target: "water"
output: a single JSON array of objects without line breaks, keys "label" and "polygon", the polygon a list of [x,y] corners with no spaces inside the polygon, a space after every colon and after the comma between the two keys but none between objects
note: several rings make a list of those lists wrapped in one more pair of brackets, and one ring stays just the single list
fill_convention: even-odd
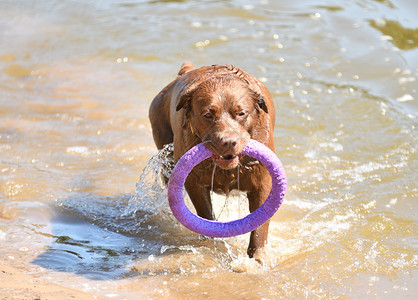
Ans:
[{"label": "water", "polygon": [[[417,7],[413,0],[381,1],[240,1],[9,1],[0,2],[0,259],[25,270],[34,276],[105,298],[237,298],[241,299],[282,298],[323,298],[376,299],[413,298],[417,293],[418,232],[417,227],[417,140],[416,131],[418,56]],[[191,60],[196,66],[227,63],[236,65],[260,78],[270,90],[275,100],[277,121],[275,132],[276,152],[285,166],[289,184],[286,200],[272,220],[265,264],[260,266],[245,256],[248,235],[227,239],[208,239],[184,229],[172,216],[158,174],[162,157],[152,160],[156,153],[147,116],[150,100],[174,77],[184,60]],[[217,215],[227,218],[246,213],[245,201],[239,195],[227,200],[228,206],[223,209],[225,199],[217,197]]]}]

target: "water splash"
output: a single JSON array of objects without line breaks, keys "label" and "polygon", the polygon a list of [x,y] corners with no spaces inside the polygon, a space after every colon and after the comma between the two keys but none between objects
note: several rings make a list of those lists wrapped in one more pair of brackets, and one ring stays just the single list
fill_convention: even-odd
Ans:
[{"label": "water splash", "polygon": [[134,194],[130,199],[122,215],[136,215],[139,209],[140,210],[147,213],[146,218],[154,215],[158,213],[162,210],[168,208],[166,182],[170,176],[175,164],[173,156],[174,147],[172,143],[166,145],[154,156],[150,159],[147,165],[144,169],[136,186],[136,190]]},{"label": "water splash", "polygon": [[[175,222],[170,212],[167,199],[167,191],[165,181],[169,177],[174,164],[173,157],[173,144],[165,146],[162,150],[149,160],[147,165],[142,172],[136,187],[134,195],[129,194],[110,196],[103,196],[87,193],[75,193],[57,203],[58,210],[67,214],[77,216],[93,224],[105,229],[131,236],[145,235],[152,239],[155,232],[166,231],[165,224],[171,224]],[[158,215],[158,219],[153,220],[150,219]]]},{"label": "water splash", "polygon": [[[128,202],[128,204],[124,210],[122,216],[138,215],[138,212],[145,213],[142,217],[144,221],[149,218],[162,212],[166,212],[170,215],[167,197],[167,182],[175,165],[173,155],[174,147],[172,143],[167,145],[154,156],[150,159],[147,165],[144,169],[136,186],[136,190],[134,194]],[[216,165],[212,172],[212,177],[211,196],[215,214],[218,220],[226,221],[244,217],[249,213],[248,209],[242,209],[242,206],[249,206],[245,204],[245,196],[240,191],[231,191],[228,195],[224,196],[216,194],[213,190],[213,182],[215,175]],[[184,190],[184,200],[191,211],[195,211],[186,192]]]}]

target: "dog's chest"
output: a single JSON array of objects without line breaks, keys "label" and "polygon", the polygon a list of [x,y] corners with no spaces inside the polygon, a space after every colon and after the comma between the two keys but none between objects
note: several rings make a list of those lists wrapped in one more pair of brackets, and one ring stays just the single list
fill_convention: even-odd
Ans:
[{"label": "dog's chest", "polygon": [[214,192],[218,193],[229,194],[230,191],[234,190],[238,190],[243,187],[239,187],[240,180],[239,180],[242,175],[239,174],[239,170],[238,169],[228,170],[228,171],[217,168],[218,170],[215,169],[215,173],[214,173],[212,178],[211,179],[211,188],[212,188]]},{"label": "dog's chest", "polygon": [[197,166],[193,169],[193,173],[199,178],[199,184],[208,187],[215,192],[221,194],[229,194],[233,190],[248,191],[252,182],[249,180],[252,176],[253,172],[253,166],[248,166],[252,164],[242,164],[237,168],[229,170],[225,170],[215,165],[211,159],[208,159],[203,162]]}]

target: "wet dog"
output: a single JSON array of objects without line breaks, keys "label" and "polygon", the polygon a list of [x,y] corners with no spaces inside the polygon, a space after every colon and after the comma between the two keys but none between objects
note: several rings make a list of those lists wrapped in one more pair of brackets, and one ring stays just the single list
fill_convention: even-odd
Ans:
[{"label": "wet dog", "polygon": [[[174,161],[177,162],[181,156],[191,148],[201,142],[214,153],[213,157],[204,161],[195,167],[186,179],[185,186],[198,215],[209,220],[214,219],[210,195],[211,187],[215,192],[226,194],[236,189],[246,192],[251,213],[264,203],[271,189],[271,178],[266,168],[255,159],[241,154],[249,139],[254,139],[264,144],[274,151],[273,133],[275,122],[275,111],[271,95],[265,86],[253,76],[231,65],[219,65],[207,66],[195,69],[189,61],[182,65],[176,79],[166,86],[153,100],[149,112],[155,144],[160,150],[165,144],[174,143]],[[252,231],[247,252],[249,256],[261,262],[262,250],[267,241],[269,222]],[[215,167],[215,175],[212,181],[212,171]]]}]

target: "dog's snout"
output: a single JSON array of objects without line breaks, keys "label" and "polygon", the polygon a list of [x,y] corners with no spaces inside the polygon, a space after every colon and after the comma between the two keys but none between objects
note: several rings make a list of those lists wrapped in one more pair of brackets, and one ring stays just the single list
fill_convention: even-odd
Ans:
[{"label": "dog's snout", "polygon": [[236,138],[234,137],[223,137],[221,141],[221,145],[223,149],[233,149],[237,144],[238,143]]},{"label": "dog's snout", "polygon": [[235,134],[231,132],[223,132],[219,134],[218,134],[213,138],[212,143],[213,146],[216,150],[217,154],[222,156],[225,155],[235,155],[239,154],[239,150],[240,138]]}]

